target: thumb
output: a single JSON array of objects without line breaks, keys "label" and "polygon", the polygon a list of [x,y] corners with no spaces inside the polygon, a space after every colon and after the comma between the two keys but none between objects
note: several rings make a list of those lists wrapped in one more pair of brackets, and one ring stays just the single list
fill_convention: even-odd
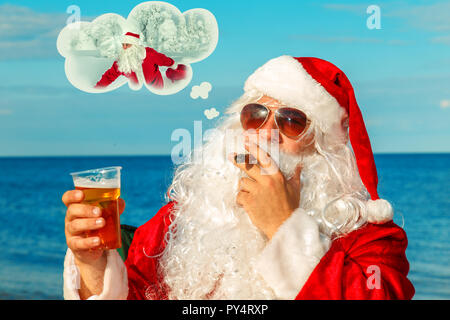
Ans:
[{"label": "thumb", "polygon": [[296,168],[294,172],[294,174],[288,181],[288,183],[300,186],[300,181],[301,173],[303,169],[303,168],[302,164],[299,164]]},{"label": "thumb", "polygon": [[301,185],[300,176],[301,178],[301,173],[303,168],[302,165],[298,165],[295,170],[295,172],[292,178],[290,178],[287,182],[287,189],[290,195],[291,199],[296,206],[298,206],[300,202]]}]

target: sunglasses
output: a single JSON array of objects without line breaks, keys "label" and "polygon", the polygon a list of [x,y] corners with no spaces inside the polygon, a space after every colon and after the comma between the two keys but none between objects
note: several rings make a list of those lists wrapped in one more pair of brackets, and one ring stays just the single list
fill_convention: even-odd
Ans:
[{"label": "sunglasses", "polygon": [[[282,134],[290,138],[297,138],[304,132],[309,122],[310,122],[305,113],[299,110],[294,108],[283,107],[277,109],[274,114],[274,117],[276,125]],[[256,103],[246,104],[242,110],[240,116],[241,124],[244,130],[254,129],[258,129],[262,127],[270,116],[271,110],[266,106]]]}]

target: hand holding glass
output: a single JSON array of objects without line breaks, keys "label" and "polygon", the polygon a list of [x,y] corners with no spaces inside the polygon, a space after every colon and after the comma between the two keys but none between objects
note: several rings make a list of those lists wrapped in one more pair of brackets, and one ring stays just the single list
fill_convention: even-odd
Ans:
[{"label": "hand holding glass", "polygon": [[83,191],[85,197],[83,203],[99,207],[103,211],[101,215],[105,221],[105,225],[102,229],[86,231],[86,237],[100,237],[99,249],[116,249],[121,247],[119,200],[120,194],[120,173],[121,167],[109,167],[72,173],[75,189]]}]

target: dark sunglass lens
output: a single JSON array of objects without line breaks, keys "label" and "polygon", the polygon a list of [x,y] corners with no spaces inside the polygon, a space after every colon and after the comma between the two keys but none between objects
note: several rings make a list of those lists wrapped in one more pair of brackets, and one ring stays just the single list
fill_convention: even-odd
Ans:
[{"label": "dark sunglass lens", "polygon": [[307,118],[305,114],[301,111],[297,109],[291,108],[279,108],[275,114],[277,123],[280,130],[283,134],[289,137],[296,137],[300,135],[305,129],[307,124]]},{"label": "dark sunglass lens", "polygon": [[264,106],[257,104],[248,104],[242,109],[240,117],[242,126],[245,130],[254,129],[258,129],[264,122],[268,114],[268,110]]}]

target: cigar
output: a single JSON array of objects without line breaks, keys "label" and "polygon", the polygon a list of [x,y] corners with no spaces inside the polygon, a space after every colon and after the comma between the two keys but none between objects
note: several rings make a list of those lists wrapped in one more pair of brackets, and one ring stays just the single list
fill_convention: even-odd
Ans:
[{"label": "cigar", "polygon": [[257,164],[257,160],[255,157],[248,153],[242,153],[244,154],[239,154],[235,155],[234,159],[236,163],[238,163],[243,164],[241,163],[250,164]]}]

